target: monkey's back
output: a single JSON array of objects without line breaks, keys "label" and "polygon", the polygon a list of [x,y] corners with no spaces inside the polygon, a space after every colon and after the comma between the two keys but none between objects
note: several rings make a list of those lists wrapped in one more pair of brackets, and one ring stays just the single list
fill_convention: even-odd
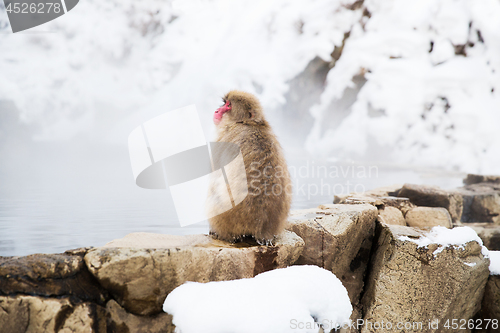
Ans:
[{"label": "monkey's back", "polygon": [[[241,150],[246,171],[247,181],[244,185],[239,177],[231,178],[233,174],[230,169],[226,172],[232,191],[242,191],[246,186],[248,189],[248,195],[242,202],[228,211],[210,219],[210,228],[219,238],[231,241],[242,236],[253,236],[258,240],[270,240],[282,231],[286,223],[291,204],[292,194],[291,182],[285,159],[280,144],[265,120],[263,123],[250,125],[243,123],[231,124],[216,141],[223,142],[231,142],[237,144]],[[212,188],[210,195],[217,195],[218,188]]]}]

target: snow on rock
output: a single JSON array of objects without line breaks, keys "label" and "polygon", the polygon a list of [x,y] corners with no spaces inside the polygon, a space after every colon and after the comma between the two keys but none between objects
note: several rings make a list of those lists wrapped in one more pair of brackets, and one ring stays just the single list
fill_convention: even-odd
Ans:
[{"label": "snow on rock", "polygon": [[490,263],[489,270],[490,268],[490,274],[493,275],[500,275],[500,251],[489,251]]},{"label": "snow on rock", "polygon": [[305,265],[273,270],[260,274],[253,278],[228,281],[202,283],[188,282],[180,286],[170,293],[164,302],[163,311],[173,315],[173,323],[181,333],[212,332],[216,333],[225,332],[244,333],[266,332],[318,332],[320,323],[329,331],[337,323],[347,323],[353,310],[346,290],[338,278],[332,273],[316,266]]},{"label": "snow on rock", "polygon": [[436,226],[419,238],[411,238],[407,236],[399,236],[398,239],[402,241],[410,241],[417,244],[420,247],[426,247],[431,244],[437,244],[440,246],[432,253],[436,255],[443,251],[446,247],[450,246],[463,249],[465,244],[472,241],[475,241],[482,246],[482,254],[487,257],[489,252],[485,246],[484,248],[481,238],[477,235],[476,231],[469,227],[459,227],[451,229],[440,226]]}]

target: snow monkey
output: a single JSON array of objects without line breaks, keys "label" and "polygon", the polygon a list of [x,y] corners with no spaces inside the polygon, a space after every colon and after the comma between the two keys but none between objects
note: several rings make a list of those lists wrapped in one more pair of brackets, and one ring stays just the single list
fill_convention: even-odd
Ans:
[{"label": "snow monkey", "polygon": [[[209,219],[210,233],[216,238],[232,242],[236,242],[246,237],[252,237],[260,244],[272,244],[273,239],[284,229],[290,208],[292,196],[292,187],[288,170],[281,146],[264,116],[262,106],[256,97],[250,93],[234,90],[227,93],[223,98],[223,105],[215,111],[213,118],[217,132],[217,142],[227,142],[236,144],[240,147],[246,174],[246,183],[240,179],[238,186],[231,185],[231,191],[241,191],[248,187],[248,194],[245,199],[228,211]],[[211,185],[208,195],[207,208],[210,213],[220,202],[220,191],[228,189]],[[233,198],[238,193],[232,193]]]}]

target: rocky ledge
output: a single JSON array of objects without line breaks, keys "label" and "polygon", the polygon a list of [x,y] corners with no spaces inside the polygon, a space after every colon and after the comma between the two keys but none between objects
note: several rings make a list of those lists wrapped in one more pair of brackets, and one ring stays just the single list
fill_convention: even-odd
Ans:
[{"label": "rocky ledge", "polygon": [[[424,246],[418,242],[435,226],[447,227],[471,226],[490,250],[500,250],[500,177],[469,175],[463,188],[448,190],[427,186],[406,184],[335,198],[335,204],[325,204],[316,208],[291,212],[288,228],[271,247],[249,242],[231,244],[213,239],[206,235],[175,236],[144,233],[135,233],[97,248],[84,248],[51,255],[39,254],[22,257],[0,257],[0,326],[2,332],[124,332],[173,332],[172,317],[161,311],[161,306],[168,293],[186,281],[200,282],[230,280],[251,277],[265,271],[292,265],[316,265],[332,271],[342,282],[348,291],[354,309],[351,319],[356,323],[363,321],[364,325],[351,327],[344,332],[382,332],[375,325],[382,323],[412,323],[412,328],[405,327],[405,332],[442,332],[447,320],[484,320],[500,318],[500,275],[490,275],[488,257],[479,240],[471,240],[459,245],[444,245],[430,240]],[[453,332],[497,332],[491,324],[488,330],[458,329]]]},{"label": "rocky ledge", "polygon": [[292,265],[298,258],[304,248],[304,241],[294,233],[286,231],[276,240],[275,246],[259,246],[245,242],[234,244],[212,239],[212,237],[205,235],[178,236],[143,233],[135,233],[109,243],[103,247],[89,250],[84,258],[89,270],[118,303],[131,313],[138,315],[152,315],[160,313],[166,296],[174,289],[187,281],[204,282],[250,278],[262,272]]}]

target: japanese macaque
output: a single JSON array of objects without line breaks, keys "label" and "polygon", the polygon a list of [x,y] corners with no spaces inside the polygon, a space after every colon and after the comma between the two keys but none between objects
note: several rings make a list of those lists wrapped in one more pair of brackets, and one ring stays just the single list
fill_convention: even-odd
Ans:
[{"label": "japanese macaque", "polygon": [[[231,209],[209,219],[210,231],[214,237],[231,242],[235,242],[247,237],[253,237],[260,244],[272,244],[274,238],[283,231],[288,217],[292,196],[292,187],[288,170],[281,146],[265,118],[259,100],[253,95],[245,92],[233,90],[226,94],[223,99],[223,106],[216,110],[213,117],[217,132],[217,142],[227,142],[236,144],[240,148],[246,173],[246,179],[235,178],[237,170],[225,168],[226,176],[229,180],[233,199],[248,188],[248,195],[238,204]],[[221,191],[228,190],[220,186],[216,186],[212,184],[209,191],[208,212],[213,212],[219,203],[217,198],[221,198]]]}]

